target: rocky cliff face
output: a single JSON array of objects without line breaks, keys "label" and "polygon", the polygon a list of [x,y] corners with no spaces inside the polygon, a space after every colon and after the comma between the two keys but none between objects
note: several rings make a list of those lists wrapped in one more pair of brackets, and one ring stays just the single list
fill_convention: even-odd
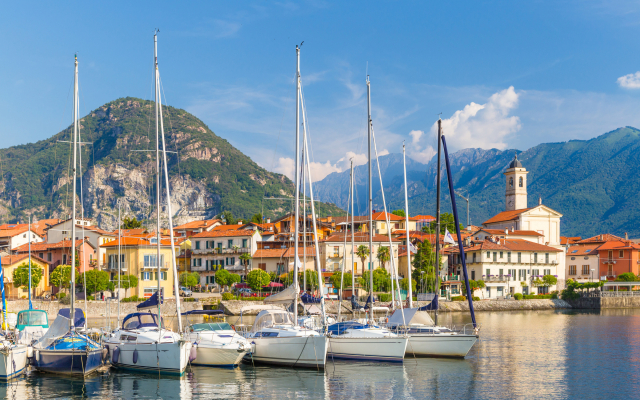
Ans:
[{"label": "rocky cliff face", "polygon": [[[186,111],[163,106],[168,168],[172,202],[171,206],[175,225],[197,219],[210,218],[226,210],[244,219],[263,210],[265,215],[273,218],[289,210],[281,204],[262,204],[262,196],[292,196],[293,184],[288,178],[265,170],[213,132],[201,121]],[[156,185],[155,130],[153,126],[153,103],[135,98],[126,98],[111,102],[91,112],[80,121],[81,140],[93,144],[82,146],[80,152],[81,166],[78,170],[78,194],[82,193],[84,216],[94,219],[100,227],[110,230],[117,227],[118,204],[123,216],[134,216],[151,228],[156,224]],[[70,165],[71,149],[69,144],[59,142],[71,138],[71,126],[47,140],[0,150],[0,222],[22,222],[28,214],[38,218],[60,217],[67,218],[71,213],[72,183]],[[166,227],[167,215],[164,177],[161,177],[161,222]],[[332,205],[319,204],[320,214],[339,214],[341,210]]]}]

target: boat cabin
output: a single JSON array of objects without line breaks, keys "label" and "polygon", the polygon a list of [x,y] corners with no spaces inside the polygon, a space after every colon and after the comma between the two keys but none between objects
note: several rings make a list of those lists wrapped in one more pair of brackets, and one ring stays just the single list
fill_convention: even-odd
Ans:
[{"label": "boat cabin", "polygon": [[18,313],[16,329],[23,331],[27,327],[42,327],[44,330],[49,328],[47,311],[41,310],[23,310]]},{"label": "boat cabin", "polygon": [[128,330],[140,329],[145,327],[158,328],[158,319],[157,314],[147,313],[133,313],[126,316],[123,321],[123,329]]},{"label": "boat cabin", "polygon": [[295,325],[292,320],[291,315],[289,312],[281,310],[263,310],[258,315],[256,319],[252,328],[252,332],[257,332],[264,328],[272,327],[278,325],[286,325],[290,326]]}]

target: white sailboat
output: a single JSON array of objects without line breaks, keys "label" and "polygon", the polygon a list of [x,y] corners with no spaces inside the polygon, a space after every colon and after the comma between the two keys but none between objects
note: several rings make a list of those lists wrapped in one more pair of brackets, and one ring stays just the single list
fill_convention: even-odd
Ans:
[{"label": "white sailboat", "polygon": [[[16,343],[5,339],[4,333],[0,338],[0,380],[7,380],[15,377],[25,372],[27,364],[27,355],[28,345]],[[0,289],[2,297],[2,331],[7,332],[8,327],[7,320],[5,291],[4,288],[4,275],[0,259]]]},{"label": "white sailboat", "polygon": [[[243,358],[248,362],[272,364],[293,367],[302,367],[324,369],[326,362],[327,347],[328,341],[327,336],[316,331],[298,325],[298,303],[300,290],[297,277],[300,265],[299,252],[299,223],[300,213],[299,204],[300,190],[299,186],[300,178],[300,147],[299,116],[301,95],[300,70],[300,47],[296,46],[297,63],[296,78],[296,129],[295,152],[296,158],[295,181],[294,280],[293,284],[283,291],[266,299],[264,303],[279,304],[293,304],[293,314],[267,305],[261,310],[246,337],[254,347],[252,351]],[[314,229],[316,225],[313,192],[311,191],[311,207]],[[305,145],[305,162],[308,169],[308,146]],[[316,255],[319,256],[317,238],[317,233],[315,236]],[[255,305],[243,308],[242,312],[255,309]],[[324,318],[324,304],[322,299],[321,310]]]},{"label": "white sailboat", "polygon": [[[161,100],[159,84],[160,80],[157,59],[157,31],[154,35],[155,96],[156,112],[156,167],[157,247],[158,289],[151,298],[138,306],[138,312],[130,314],[125,317],[121,328],[116,331],[106,341],[112,366],[121,369],[129,369],[142,371],[161,372],[172,374],[183,375],[191,355],[192,342],[187,338],[183,338],[180,334],[165,328],[161,318],[161,307],[163,299],[160,283],[161,270],[160,261],[160,248],[161,244],[160,225],[160,216],[161,212],[160,199],[161,188],[160,181],[160,151],[163,155],[163,160],[167,207],[172,256],[171,255],[178,327],[178,332],[182,332],[182,326],[174,241],[173,232],[171,203],[164,135]],[[157,307],[157,315],[152,314],[150,310]],[[162,140],[162,150],[160,150],[160,140]]]},{"label": "white sailboat", "polygon": [[[376,326],[373,315],[373,304],[371,304],[370,320],[364,323],[359,321],[338,322],[329,326],[329,346],[328,357],[359,360],[403,362],[408,340],[407,336],[394,333],[385,328]],[[371,143],[372,135],[370,93],[370,83],[367,77],[368,117],[368,137],[369,194],[369,212],[370,228],[372,225],[372,202]],[[370,265],[373,265],[373,245],[373,230],[369,228]],[[373,272],[370,267],[370,279],[371,297],[373,294]],[[342,274],[344,274],[345,261],[342,265]],[[353,182],[353,171],[350,178]],[[345,231],[345,244],[347,233]]]},{"label": "white sailboat", "polygon": [[[202,323],[191,324],[188,328],[189,338],[196,348],[196,358],[191,362],[194,365],[217,367],[234,367],[239,364],[246,353],[250,351],[252,347],[246,339],[238,334],[225,320],[219,321],[206,321]],[[211,316],[223,314],[223,310],[193,310],[182,314],[186,316],[201,315]]]}]

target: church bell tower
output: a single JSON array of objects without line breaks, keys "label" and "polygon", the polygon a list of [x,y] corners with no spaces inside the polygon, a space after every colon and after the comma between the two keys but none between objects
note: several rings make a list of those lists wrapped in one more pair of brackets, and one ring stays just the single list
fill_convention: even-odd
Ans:
[{"label": "church bell tower", "polygon": [[505,210],[508,211],[523,209],[527,208],[527,177],[528,171],[523,167],[516,154],[514,159],[510,164],[508,169],[503,173],[506,177],[506,190],[505,194],[506,206]]}]

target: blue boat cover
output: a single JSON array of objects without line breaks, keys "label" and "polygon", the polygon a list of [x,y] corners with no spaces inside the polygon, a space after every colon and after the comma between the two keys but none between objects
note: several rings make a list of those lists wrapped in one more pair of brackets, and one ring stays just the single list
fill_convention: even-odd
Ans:
[{"label": "blue boat cover", "polygon": [[54,350],[69,350],[73,349],[80,350],[94,350],[99,348],[100,346],[96,343],[84,336],[77,334],[71,334],[69,333],[64,336],[59,338],[52,343],[47,349]]},{"label": "blue boat cover", "polygon": [[351,305],[353,310],[358,310],[364,308],[361,304],[359,304],[357,300],[355,295],[351,296]]},{"label": "blue boat cover", "polygon": [[[137,308],[139,310],[145,310],[153,308],[157,308],[158,304],[158,291],[156,291],[150,298],[143,302],[138,305]],[[163,304],[163,300],[161,296],[160,299],[160,304]]]},{"label": "blue boat cover", "polygon": [[149,312],[147,313],[133,313],[129,314],[124,318],[123,323],[123,329],[136,329],[144,327],[158,327],[158,319],[156,315]]},{"label": "blue boat cover", "polygon": [[303,293],[300,297],[301,301],[305,304],[316,303],[320,303],[321,301],[321,299],[313,296],[307,293]]},{"label": "blue boat cover", "polygon": [[192,310],[187,312],[183,312],[182,315],[217,315],[222,314],[225,312],[222,310]]},{"label": "blue boat cover", "polygon": [[[77,327],[84,327],[86,322],[85,315],[82,309],[78,308],[74,308],[74,326]],[[64,308],[59,310],[58,315],[62,315],[66,318],[70,319],[70,315],[71,309],[69,308]]]},{"label": "blue boat cover", "polygon": [[365,310],[368,310],[372,301],[372,295],[369,295],[368,299],[367,297],[367,301],[364,307]]},{"label": "blue boat cover", "polygon": [[344,333],[348,329],[362,329],[367,327],[367,325],[362,324],[355,321],[347,321],[345,322],[335,323],[328,326],[328,331],[334,335],[340,335]]},{"label": "blue boat cover", "polygon": [[418,308],[418,311],[424,311],[437,310],[438,308],[438,294],[436,294],[432,301],[428,304],[422,307]]}]

